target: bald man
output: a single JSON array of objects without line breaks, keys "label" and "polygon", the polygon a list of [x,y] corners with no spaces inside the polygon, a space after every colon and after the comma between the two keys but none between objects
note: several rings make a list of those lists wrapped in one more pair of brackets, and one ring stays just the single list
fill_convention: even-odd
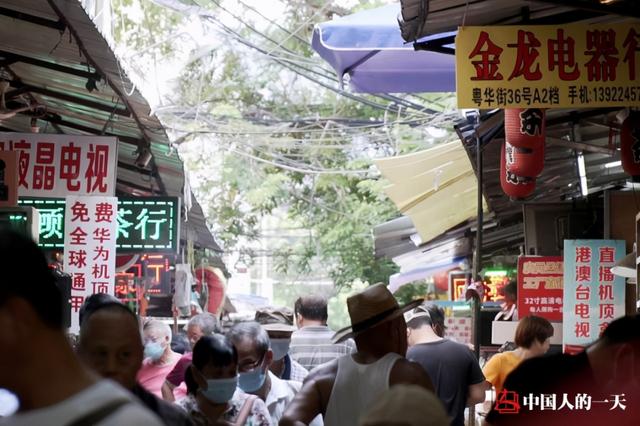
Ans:
[{"label": "bald man", "polygon": [[192,424],[188,417],[178,408],[158,398],[137,384],[136,377],[143,361],[143,347],[138,320],[135,314],[117,300],[107,300],[102,303],[92,306],[90,302],[84,304],[90,308],[85,310],[82,318],[78,351],[78,355],[83,362],[103,377],[113,380],[138,397],[146,407],[158,415],[167,426],[187,426]]}]

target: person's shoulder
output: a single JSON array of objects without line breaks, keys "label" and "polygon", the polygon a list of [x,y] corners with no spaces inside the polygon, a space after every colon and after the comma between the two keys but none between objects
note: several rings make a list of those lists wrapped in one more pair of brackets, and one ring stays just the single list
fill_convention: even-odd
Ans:
[{"label": "person's shoulder", "polygon": [[137,426],[150,425],[148,426],[164,425],[161,419],[149,410],[136,403],[129,403],[117,410],[103,421],[97,424],[101,426],[117,426],[126,425]]},{"label": "person's shoulder", "polygon": [[192,424],[189,418],[184,409],[179,406],[160,399],[156,397],[158,404],[156,413],[160,418],[164,420],[165,424],[174,426],[183,425],[188,425]]}]

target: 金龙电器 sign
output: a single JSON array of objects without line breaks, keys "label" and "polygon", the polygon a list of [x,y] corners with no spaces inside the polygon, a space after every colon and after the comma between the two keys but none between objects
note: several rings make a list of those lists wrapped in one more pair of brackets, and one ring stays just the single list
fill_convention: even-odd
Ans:
[{"label": "\u91d1\u9f99\u7535\u5668 sign", "polygon": [[610,23],[589,25],[577,24],[557,26],[496,26],[460,28],[456,38],[456,89],[459,108],[530,108],[625,107],[640,106],[640,26],[636,23]]}]

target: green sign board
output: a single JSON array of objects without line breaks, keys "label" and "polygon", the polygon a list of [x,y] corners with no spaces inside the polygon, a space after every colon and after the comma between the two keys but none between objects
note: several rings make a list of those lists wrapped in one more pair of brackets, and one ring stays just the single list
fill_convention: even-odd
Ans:
[{"label": "green sign board", "polygon": [[[118,228],[117,249],[119,253],[144,251],[148,253],[159,252],[177,252],[179,239],[180,199],[175,197],[155,197],[147,198],[119,197],[118,202],[118,212],[117,216]],[[45,249],[64,249],[65,199],[40,199],[27,197],[19,199],[19,205],[36,207],[40,214],[39,237],[39,245]]]}]

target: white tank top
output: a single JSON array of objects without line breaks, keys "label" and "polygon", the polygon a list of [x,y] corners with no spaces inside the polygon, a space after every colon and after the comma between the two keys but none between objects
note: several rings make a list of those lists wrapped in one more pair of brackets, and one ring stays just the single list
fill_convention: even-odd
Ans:
[{"label": "white tank top", "polygon": [[369,364],[357,364],[350,355],[339,358],[337,373],[328,404],[324,421],[325,426],[353,426],[358,425],[360,417],[364,415],[389,387],[389,379],[390,373],[397,360],[403,358],[395,353],[388,353],[376,362]]}]

